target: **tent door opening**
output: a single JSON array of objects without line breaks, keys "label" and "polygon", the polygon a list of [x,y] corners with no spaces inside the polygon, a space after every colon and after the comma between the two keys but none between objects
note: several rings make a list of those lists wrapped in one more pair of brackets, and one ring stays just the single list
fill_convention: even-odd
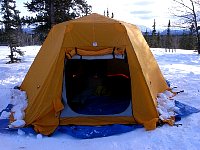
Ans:
[{"label": "tent door opening", "polygon": [[62,95],[65,108],[61,113],[61,117],[72,116],[76,116],[87,115],[85,116],[102,115],[131,116],[132,114],[131,93],[131,89],[130,76],[128,64],[124,59],[94,59],[90,60],[84,59],[70,59],[66,61],[65,66],[64,76],[63,93]]}]

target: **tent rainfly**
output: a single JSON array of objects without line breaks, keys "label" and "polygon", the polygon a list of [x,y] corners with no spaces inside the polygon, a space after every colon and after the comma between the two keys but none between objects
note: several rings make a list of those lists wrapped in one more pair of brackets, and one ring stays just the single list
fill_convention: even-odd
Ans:
[{"label": "tent rainfly", "polygon": [[40,50],[37,55],[20,87],[21,90],[26,91],[28,99],[28,105],[25,111],[25,121],[27,126],[33,126],[35,131],[47,135],[52,134],[59,125],[96,125],[121,124],[141,124],[148,130],[155,129],[159,119],[159,115],[156,108],[157,104],[156,100],[157,94],[163,92],[169,88],[148,45],[139,29],[135,25],[112,19],[95,13],[80,18],[55,25],[50,31]]}]

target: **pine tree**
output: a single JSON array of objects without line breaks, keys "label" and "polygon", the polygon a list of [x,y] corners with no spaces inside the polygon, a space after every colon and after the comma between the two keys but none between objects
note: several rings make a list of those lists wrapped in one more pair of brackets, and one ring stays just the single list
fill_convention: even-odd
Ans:
[{"label": "pine tree", "polygon": [[5,28],[4,30],[3,25],[0,30],[0,45],[6,45],[5,31]]},{"label": "pine tree", "polygon": [[109,17],[109,11],[107,7],[107,17]]},{"label": "pine tree", "polygon": [[24,5],[29,9],[27,10],[36,14],[36,17],[26,17],[25,20],[26,23],[38,25],[37,26],[34,32],[40,34],[41,40],[43,41],[45,37],[53,25],[61,22],[66,21],[77,18],[77,17],[81,17],[82,15],[86,15],[90,14],[91,10],[91,6],[87,4],[88,3],[84,0],[33,0],[30,2],[28,2]]},{"label": "pine tree", "polygon": [[171,48],[173,52],[172,41],[171,31],[170,27],[171,29],[171,24],[170,19],[168,23],[167,33],[165,45],[166,52],[168,48],[169,52],[170,50]]},{"label": "pine tree", "polygon": [[149,38],[149,34],[147,30],[147,28],[144,34],[144,37],[147,43],[150,44]]},{"label": "pine tree", "polygon": [[195,29],[195,27],[193,23],[192,24],[190,28],[189,27],[190,31],[188,37],[188,39],[190,43],[190,49],[196,49],[197,48],[198,50],[198,45],[196,48],[195,45],[199,44],[195,42],[196,40],[194,33],[196,32]]},{"label": "pine tree", "polygon": [[183,34],[180,39],[179,44],[179,48],[183,49],[192,50],[190,49],[195,49],[195,42],[194,41],[196,40],[194,35],[191,35],[191,33],[185,32],[183,32]]},{"label": "pine tree", "polygon": [[187,35],[184,31],[180,39],[179,43],[179,47],[182,49],[187,49],[188,45],[187,47]]},{"label": "pine tree", "polygon": [[114,18],[114,13],[112,12],[111,18]]},{"label": "pine tree", "polygon": [[21,61],[21,59],[16,56],[18,55],[23,56],[23,52],[16,48],[19,46],[20,46],[20,39],[19,34],[21,30],[21,21],[19,15],[20,12],[17,10],[16,9],[16,4],[15,0],[2,0],[1,11],[1,12],[3,15],[3,20],[2,22],[5,28],[6,42],[8,43],[10,50],[10,55],[8,56],[10,59],[9,63],[13,63]]},{"label": "pine tree", "polygon": [[112,18],[114,18],[114,13],[112,12],[110,17],[110,14],[109,9],[107,8],[106,12],[104,9],[104,16]]},{"label": "pine tree", "polygon": [[154,18],[154,23],[152,27],[153,27],[151,41],[151,45],[150,43],[151,47],[157,47],[157,43],[156,34],[156,22]]},{"label": "pine tree", "polygon": [[161,46],[161,39],[160,32],[158,32],[157,35],[157,40],[156,44],[157,48],[160,48]]}]

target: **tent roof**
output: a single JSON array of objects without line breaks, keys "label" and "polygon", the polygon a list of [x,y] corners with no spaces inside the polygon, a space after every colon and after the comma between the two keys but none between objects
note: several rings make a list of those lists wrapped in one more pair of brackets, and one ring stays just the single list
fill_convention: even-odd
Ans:
[{"label": "tent roof", "polygon": [[[68,21],[58,24],[53,27],[58,29],[59,31],[62,27],[62,29],[65,33],[65,38],[63,39],[63,43],[62,47],[68,48],[72,48],[76,47],[80,49],[85,49],[94,51],[95,50],[99,50],[107,48],[112,48],[114,47],[123,48],[127,45],[126,38],[127,32],[125,26],[129,25],[130,24],[120,21],[116,20],[94,13],[93,14],[86,16],[73,20]],[[132,25],[132,28],[139,30],[135,25]]]}]

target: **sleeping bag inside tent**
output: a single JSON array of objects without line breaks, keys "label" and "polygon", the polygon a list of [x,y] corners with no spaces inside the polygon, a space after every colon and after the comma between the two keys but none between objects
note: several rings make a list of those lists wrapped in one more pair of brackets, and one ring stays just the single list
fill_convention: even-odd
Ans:
[{"label": "sleeping bag inside tent", "polygon": [[112,19],[95,13],[77,19],[57,24],[51,29],[41,48],[31,66],[20,87],[21,90],[26,91],[28,100],[28,105],[25,114],[25,118],[26,126],[33,126],[35,131],[47,135],[53,133],[58,126],[73,125],[96,125],[94,126],[117,124],[141,124],[148,130],[155,129],[159,119],[159,115],[156,108],[157,104],[156,100],[157,94],[165,91],[168,87],[165,80],[153,55],[140,30],[135,25]]}]

